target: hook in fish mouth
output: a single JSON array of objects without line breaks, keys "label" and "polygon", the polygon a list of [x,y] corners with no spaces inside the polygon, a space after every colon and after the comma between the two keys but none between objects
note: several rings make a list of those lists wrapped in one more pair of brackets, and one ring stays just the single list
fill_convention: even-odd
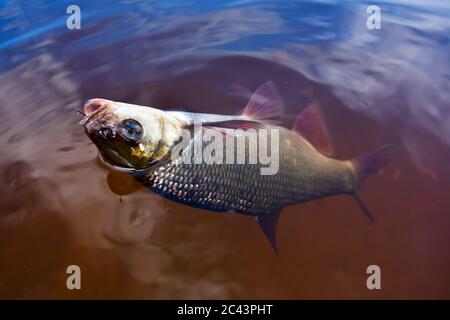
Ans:
[{"label": "hook in fish mouth", "polygon": [[81,108],[75,107],[75,111],[84,116],[85,118],[86,116],[86,114],[79,109]]}]

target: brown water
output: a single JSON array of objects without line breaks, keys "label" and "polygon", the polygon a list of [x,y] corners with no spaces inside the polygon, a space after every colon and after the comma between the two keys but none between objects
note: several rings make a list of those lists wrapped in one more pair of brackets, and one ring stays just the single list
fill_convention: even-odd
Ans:
[{"label": "brown water", "polygon": [[[79,32],[65,30],[63,25],[36,35],[29,34],[29,41],[3,47],[0,80],[0,178],[0,298],[38,298],[253,299],[351,299],[450,298],[450,180],[449,56],[448,22],[443,22],[438,14],[411,7],[389,7],[408,10],[412,17],[389,13],[383,30],[373,38],[347,14],[365,6],[332,5],[323,7],[312,2],[304,14],[318,33],[302,31],[305,24],[299,23],[296,35],[306,32],[308,41],[274,40],[273,35],[293,28],[285,14],[293,8],[256,4],[183,13],[184,8],[132,9],[89,20]],[[284,125],[291,126],[296,115],[312,100],[319,100],[339,158],[349,158],[389,142],[399,145],[401,151],[388,167],[367,181],[361,194],[377,218],[370,224],[350,197],[336,196],[283,210],[278,231],[279,257],[275,256],[253,218],[230,213],[218,214],[177,204],[134,185],[125,177],[111,173],[99,163],[96,149],[78,124],[80,118],[73,110],[89,98],[99,97],[131,103],[196,112],[232,114],[243,107],[252,91],[267,80],[272,80],[281,91],[289,117]],[[63,5],[36,6],[41,16],[27,15],[29,7],[23,5],[24,17],[14,2],[8,2],[2,12],[3,17],[11,18],[22,32],[31,32],[33,24],[47,24]],[[380,265],[382,274],[382,289],[370,291],[366,286],[366,268],[372,264]],[[334,28],[318,31],[322,15],[326,17],[344,16],[334,38],[322,41],[321,37]],[[80,265],[82,290],[66,289],[66,267],[72,264]],[[261,35],[244,45],[239,41],[257,33]],[[423,25],[414,22],[414,15],[421,15]],[[261,31],[269,20],[273,30]]]}]

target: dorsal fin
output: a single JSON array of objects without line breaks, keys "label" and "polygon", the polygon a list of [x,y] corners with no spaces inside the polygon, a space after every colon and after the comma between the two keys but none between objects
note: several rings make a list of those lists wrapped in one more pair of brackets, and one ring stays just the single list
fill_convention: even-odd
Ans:
[{"label": "dorsal fin", "polygon": [[333,147],[326,128],[323,121],[317,102],[312,102],[307,108],[302,111],[296,120],[292,130],[298,133],[316,148],[320,152],[325,155],[329,156],[333,156]]},{"label": "dorsal fin", "polygon": [[280,214],[280,210],[275,212],[269,213],[270,214],[260,215],[255,217],[261,229],[270,243],[277,256],[278,256],[277,242],[276,238],[277,234],[277,230],[278,222]]},{"label": "dorsal fin", "polygon": [[242,115],[252,120],[273,123],[280,123],[283,115],[284,109],[283,103],[281,98],[277,90],[272,82],[268,81],[257,88],[243,111]]}]

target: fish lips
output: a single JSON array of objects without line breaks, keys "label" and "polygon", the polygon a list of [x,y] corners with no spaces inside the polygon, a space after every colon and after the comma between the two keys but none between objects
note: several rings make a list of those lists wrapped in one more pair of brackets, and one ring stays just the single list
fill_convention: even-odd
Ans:
[{"label": "fish lips", "polygon": [[103,113],[111,105],[112,101],[104,99],[96,98],[88,100],[84,105],[83,108],[86,115],[84,119],[82,119],[79,123],[80,125],[85,126],[94,119],[98,118],[99,115]]}]

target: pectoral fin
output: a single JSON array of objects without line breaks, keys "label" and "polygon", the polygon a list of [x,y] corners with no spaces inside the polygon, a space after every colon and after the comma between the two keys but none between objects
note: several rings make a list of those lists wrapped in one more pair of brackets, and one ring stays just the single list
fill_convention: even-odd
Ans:
[{"label": "pectoral fin", "polygon": [[277,232],[277,227],[280,214],[280,210],[272,213],[258,216],[255,217],[261,229],[270,243],[277,256],[278,256],[277,242],[276,238]]}]

